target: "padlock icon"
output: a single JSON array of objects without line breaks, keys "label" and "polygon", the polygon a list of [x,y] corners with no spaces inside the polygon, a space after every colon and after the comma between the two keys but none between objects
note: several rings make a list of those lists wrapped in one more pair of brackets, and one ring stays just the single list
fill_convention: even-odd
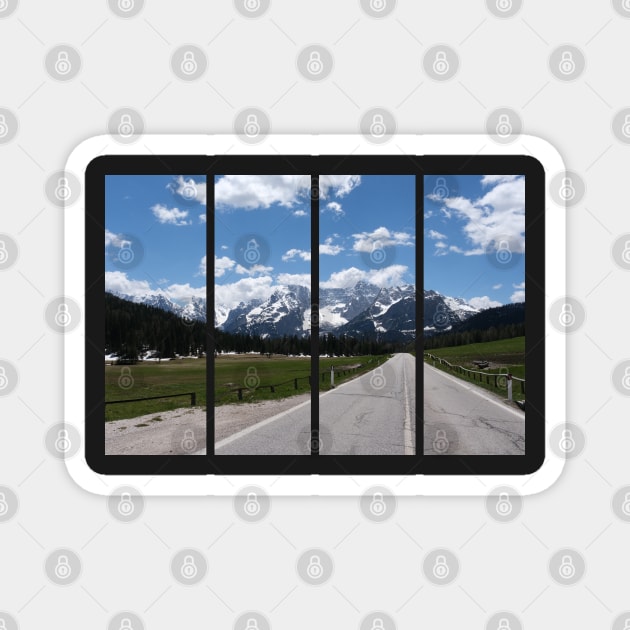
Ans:
[{"label": "padlock icon", "polygon": [[623,504],[622,502],[621,510],[623,514],[630,517],[630,492],[629,492],[625,494]]},{"label": "padlock icon", "polygon": [[7,250],[5,241],[0,239],[0,265],[5,263],[8,259],[9,255]]},{"label": "padlock icon", "polygon": [[375,12],[379,12],[383,11],[386,7],[386,3],[387,4],[386,0],[370,0],[369,6],[371,10]]},{"label": "padlock icon", "polygon": [[499,243],[498,248],[496,252],[496,257],[497,261],[501,264],[509,264],[512,259],[512,253],[509,244],[508,240],[501,240]]},{"label": "padlock icon", "polygon": [[67,51],[59,51],[54,66],[55,72],[60,75],[64,76],[68,74],[72,69],[72,65],[69,58]]},{"label": "padlock icon", "polygon": [[[0,13],[4,11],[8,8],[8,0],[0,0]],[[5,623],[3,622],[5,621],[0,619],[0,622]],[[2,626],[0,626],[0,630],[2,630]]]},{"label": "padlock icon", "polygon": [[126,12],[133,10],[134,6],[134,0],[118,0],[118,7],[121,11]]},{"label": "padlock icon", "polygon": [[260,134],[261,130],[260,125],[258,121],[258,116],[255,114],[248,114],[246,120],[244,130],[245,135],[250,138],[256,138]]},{"label": "padlock icon", "polygon": [[446,184],[446,179],[442,177],[437,177],[435,185],[433,191],[433,195],[441,200],[446,198],[449,196],[449,192],[448,188]]},{"label": "padlock icon", "polygon": [[60,201],[64,202],[68,200],[71,196],[72,192],[70,187],[68,178],[64,177],[58,178],[58,182],[54,192],[55,197]]},{"label": "padlock icon", "polygon": [[437,304],[436,311],[433,317],[433,320],[436,326],[441,327],[446,327],[449,323],[449,316],[447,312],[446,313],[446,308],[444,304]]},{"label": "padlock icon", "polygon": [[261,509],[261,505],[259,501],[256,493],[251,492],[247,494],[246,500],[244,504],[244,509],[245,513],[249,516],[256,516],[260,513]]},{"label": "padlock icon", "polygon": [[511,630],[511,626],[509,620],[506,618],[500,618],[497,626],[497,630]]},{"label": "padlock icon", "polygon": [[0,138],[2,138],[8,135],[9,131],[8,125],[7,124],[5,115],[0,115]]},{"label": "padlock icon", "polygon": [[626,11],[630,12],[630,0],[623,0],[622,5],[623,9]]},{"label": "padlock icon", "polygon": [[[8,630],[6,624],[5,619],[0,618],[0,630]],[[0,11],[2,11],[2,5],[0,2]]]},{"label": "padlock icon", "polygon": [[311,51],[309,58],[306,65],[307,71],[312,75],[318,75],[322,72],[324,68],[320,52],[316,51]]},{"label": "padlock icon", "polygon": [[249,264],[255,264],[259,262],[261,256],[259,250],[260,246],[256,240],[253,238],[247,242],[246,249],[244,255],[245,261]]},{"label": "padlock icon", "polygon": [[432,67],[435,74],[436,74],[441,76],[447,74],[450,68],[450,65],[447,59],[445,51],[438,51],[435,55]]},{"label": "padlock icon", "polygon": [[257,374],[257,369],[251,366],[247,368],[247,374],[244,379],[245,386],[249,389],[256,389],[260,384],[260,380]]},{"label": "padlock icon", "polygon": [[6,499],[5,493],[0,493],[0,517],[4,516],[8,513],[9,507],[7,502]]},{"label": "padlock icon", "polygon": [[245,630],[259,630],[259,628],[258,621],[254,618],[249,618],[246,623],[246,627]]},{"label": "padlock icon", "polygon": [[508,494],[509,493],[500,493],[499,498],[496,505],[496,509],[497,513],[501,516],[508,516],[512,513],[513,509],[513,505]]},{"label": "padlock icon", "polygon": [[574,73],[576,69],[576,64],[571,51],[563,51],[561,57],[559,65],[559,69],[562,74],[566,76],[570,75]]},{"label": "padlock icon", "polygon": [[59,429],[54,445],[56,451],[62,454],[68,452],[72,446],[72,443],[67,430],[65,429]]},{"label": "padlock icon", "polygon": [[120,121],[118,127],[118,135],[124,138],[129,138],[135,133],[135,129],[130,114],[121,114]]},{"label": "padlock icon", "polygon": [[124,366],[121,370],[118,380],[118,384],[121,389],[129,389],[133,387],[134,383],[134,379],[132,375],[130,367]]},{"label": "padlock icon", "polygon": [[185,51],[183,58],[180,68],[183,73],[188,76],[192,75],[197,72],[198,66],[195,56],[193,51]]},{"label": "padlock icon", "polygon": [[450,569],[446,561],[446,557],[443,555],[437,555],[432,571],[434,576],[439,579],[442,580],[447,578],[450,572]]},{"label": "padlock icon", "polygon": [[621,255],[621,257],[624,263],[629,264],[630,264],[630,240],[629,240],[625,242],[624,249]]},{"label": "padlock icon", "polygon": [[317,555],[312,555],[309,560],[309,562],[306,570],[308,576],[312,579],[317,580],[323,576],[323,567],[321,563],[321,558]]},{"label": "padlock icon", "polygon": [[567,580],[572,579],[576,573],[576,569],[571,556],[569,555],[563,555],[559,569],[560,577]]},{"label": "padlock icon", "polygon": [[[630,630],[630,617],[625,619],[623,630]],[[628,8],[627,10],[630,11],[630,6]],[[628,2],[629,6],[630,2]]]},{"label": "padlock icon", "polygon": [[195,578],[199,572],[194,559],[192,555],[186,555],[184,559],[181,569],[181,574],[185,579],[191,580]]},{"label": "padlock icon", "polygon": [[248,11],[250,12],[254,12],[260,9],[261,4],[260,0],[245,0],[244,4],[244,8]]},{"label": "padlock icon", "polygon": [[377,240],[373,242],[372,246],[372,250],[370,254],[370,259],[374,264],[380,265],[384,263],[387,256],[385,251],[381,242]]},{"label": "padlock icon", "polygon": [[135,258],[135,254],[131,247],[131,242],[127,241],[122,244],[117,257],[119,262],[127,265],[132,263]]},{"label": "padlock icon", "polygon": [[574,312],[571,304],[566,303],[562,305],[561,311],[559,317],[559,321],[562,326],[566,328],[574,325],[576,321],[576,316]]},{"label": "padlock icon", "polygon": [[435,437],[433,441],[433,448],[437,453],[442,454],[448,450],[449,446],[449,442],[446,436],[445,430],[437,429]]},{"label": "padlock icon", "polygon": [[622,379],[622,385],[625,389],[630,390],[630,367],[626,367],[624,371],[624,375]]},{"label": "padlock icon", "polygon": [[375,138],[382,138],[386,133],[386,126],[384,120],[383,115],[378,113],[373,115],[372,121],[369,130],[371,136]]},{"label": "padlock icon", "polygon": [[71,324],[72,320],[68,305],[64,303],[58,304],[57,310],[54,317],[54,321],[57,326],[63,328],[67,327]]},{"label": "padlock icon", "polygon": [[376,617],[373,621],[372,623],[371,630],[385,630],[384,624],[384,620],[380,617]]},{"label": "padlock icon", "polygon": [[564,429],[561,434],[561,438],[559,442],[559,446],[561,450],[565,453],[570,453],[574,451],[576,447],[575,439],[574,439],[572,431],[568,429]]},{"label": "padlock icon", "polygon": [[189,429],[184,432],[184,437],[182,438],[181,445],[182,449],[187,452],[191,452],[197,449],[197,442],[194,436],[194,432]]},{"label": "padlock icon", "polygon": [[513,4],[512,0],[497,0],[496,3],[497,9],[502,12],[506,12],[512,9]]},{"label": "padlock icon", "polygon": [[2,366],[0,366],[0,390],[7,388],[9,384],[9,380],[6,374],[6,369]]},{"label": "padlock icon", "polygon": [[559,192],[560,197],[565,201],[571,201],[576,195],[576,191],[571,178],[570,177],[566,177],[562,179],[561,186]]},{"label": "padlock icon", "polygon": [[132,623],[130,618],[123,618],[121,621],[121,626],[120,624],[119,630],[134,630],[133,627]]},{"label": "padlock icon", "polygon": [[182,189],[182,196],[187,200],[192,200],[196,198],[197,194],[197,189],[195,184],[186,183]]},{"label": "padlock icon", "polygon": [[508,114],[500,114],[496,128],[496,134],[503,138],[510,136],[513,132],[513,128]]},{"label": "padlock icon", "polygon": [[127,492],[122,492],[120,498],[119,503],[117,508],[121,516],[127,517],[132,515],[135,510],[135,505],[132,500],[131,494]]},{"label": "padlock icon", "polygon": [[72,570],[71,565],[70,567],[68,556],[64,555],[60,555],[55,566],[54,571],[56,577],[63,580],[67,579],[71,576]]},{"label": "padlock icon", "polygon": [[370,377],[370,385],[373,389],[378,390],[382,389],[385,385],[386,381],[385,377],[383,373],[383,368],[379,366],[373,371]]},{"label": "padlock icon", "polygon": [[[621,129],[622,133],[626,138],[630,138],[630,114],[629,114],[625,116],[623,124]],[[0,124],[0,128],[1,130],[1,126]]]},{"label": "padlock icon", "polygon": [[375,516],[379,517],[384,515],[387,510],[387,506],[385,502],[383,493],[379,492],[375,492],[371,500],[369,508],[370,512]]}]

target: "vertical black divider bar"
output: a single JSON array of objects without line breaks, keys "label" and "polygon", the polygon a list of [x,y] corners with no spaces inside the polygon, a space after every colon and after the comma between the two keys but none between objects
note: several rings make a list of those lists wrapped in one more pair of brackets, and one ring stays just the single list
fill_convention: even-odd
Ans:
[{"label": "vertical black divider bar", "polygon": [[415,347],[416,352],[415,389],[416,402],[415,425],[415,440],[416,456],[422,457],[424,453],[424,363],[423,355],[424,343],[424,330],[424,173],[417,173],[415,177],[416,214],[415,219],[416,247],[415,271],[416,301],[416,324]]},{"label": "vertical black divider bar", "polygon": [[319,175],[311,175],[310,197],[311,201],[311,307],[311,376],[310,380],[311,404],[311,438],[310,443],[311,455],[315,456],[319,455],[319,448],[321,444],[319,432],[319,200],[320,194]]},{"label": "vertical black divider bar", "polygon": [[214,286],[215,246],[215,205],[214,176],[210,173],[206,178],[206,269],[206,390],[206,456],[213,456],[215,447],[215,402],[214,397],[215,352],[216,342],[214,334],[215,293]]}]

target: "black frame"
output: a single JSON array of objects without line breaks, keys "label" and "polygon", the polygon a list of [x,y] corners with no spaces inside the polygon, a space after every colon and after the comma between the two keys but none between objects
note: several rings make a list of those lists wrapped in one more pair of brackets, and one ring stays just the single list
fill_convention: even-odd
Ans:
[{"label": "black frame", "polygon": [[[524,474],[533,473],[542,465],[545,455],[545,255],[545,172],[540,162],[529,156],[504,156],[324,155],[320,156],[296,155],[163,156],[104,156],[96,158],[88,165],[85,176],[86,212],[85,252],[86,292],[85,392],[86,396],[86,461],[93,471],[104,474],[235,474],[308,474],[403,475],[422,474],[459,475]],[[124,455],[105,455],[104,388],[104,266],[103,249],[105,206],[105,176],[139,174],[206,176],[207,184],[206,255],[214,262],[214,176],[230,174],[310,174],[312,187],[317,184],[320,175],[347,174],[370,175],[416,175],[416,235],[423,224],[424,196],[424,175],[516,174],[525,176],[526,242],[531,254],[525,257],[527,303],[526,314],[526,368],[528,388],[524,455],[424,455],[423,405],[418,404],[418,392],[423,392],[423,369],[416,369],[416,455],[410,455],[304,455]],[[214,362],[212,332],[207,333],[207,454],[214,450]],[[317,251],[319,235],[319,194],[311,194],[311,242],[313,251]],[[416,239],[416,294],[424,283],[424,239]],[[318,256],[311,259],[312,314],[317,315],[314,287],[318,287],[319,275]],[[318,423],[318,386],[311,394],[311,431],[317,439]],[[317,367],[318,318],[314,317],[311,333],[313,370]],[[423,364],[423,336],[416,334],[416,367]],[[207,310],[214,313],[214,283],[207,283]],[[416,298],[416,322],[423,322],[423,300]]]}]

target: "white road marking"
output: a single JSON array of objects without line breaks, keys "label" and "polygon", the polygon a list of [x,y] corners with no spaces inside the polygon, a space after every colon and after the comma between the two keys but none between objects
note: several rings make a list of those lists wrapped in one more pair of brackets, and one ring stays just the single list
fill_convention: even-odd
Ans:
[{"label": "white road marking", "polygon": [[424,365],[430,369],[433,370],[462,388],[469,391],[474,394],[504,410],[508,411],[520,419],[524,418],[525,414],[523,412],[513,409],[505,404],[484,394],[480,389],[446,373],[425,363]]},{"label": "white road marking", "polygon": [[412,440],[411,421],[410,405],[407,386],[406,373],[406,362],[405,357],[401,355],[401,359],[403,362],[403,372],[402,370],[403,386],[404,414],[403,436],[404,434],[404,455],[414,455],[415,451],[415,445]]}]

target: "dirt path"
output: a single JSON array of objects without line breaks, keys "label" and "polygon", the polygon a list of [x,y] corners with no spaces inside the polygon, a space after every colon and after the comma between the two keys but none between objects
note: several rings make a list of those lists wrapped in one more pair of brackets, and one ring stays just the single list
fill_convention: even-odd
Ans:
[{"label": "dirt path", "polygon": [[[202,407],[187,407],[178,409],[110,422],[106,422],[106,455],[163,455],[204,454],[206,447],[206,413]],[[218,441],[261,421],[310,399],[310,392],[279,400],[260,401],[255,403],[225,405],[215,408],[215,440]]]}]

